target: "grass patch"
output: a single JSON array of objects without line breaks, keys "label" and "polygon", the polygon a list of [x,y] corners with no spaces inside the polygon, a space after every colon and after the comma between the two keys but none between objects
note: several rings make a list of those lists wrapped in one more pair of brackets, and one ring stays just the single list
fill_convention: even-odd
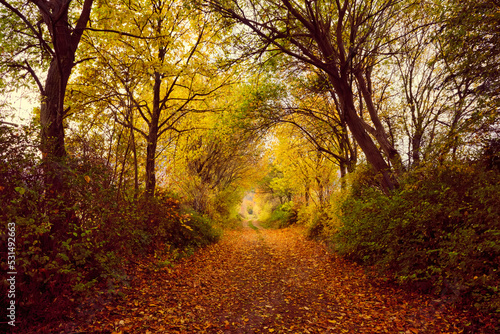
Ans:
[{"label": "grass patch", "polygon": [[252,221],[249,221],[248,224],[249,227],[256,231],[257,231],[260,229],[254,225]]}]

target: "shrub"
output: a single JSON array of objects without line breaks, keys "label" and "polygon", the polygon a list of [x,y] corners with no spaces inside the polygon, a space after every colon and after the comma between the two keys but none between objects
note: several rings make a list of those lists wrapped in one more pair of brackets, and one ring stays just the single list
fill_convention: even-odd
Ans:
[{"label": "shrub", "polygon": [[261,222],[266,226],[276,228],[284,228],[291,225],[297,221],[297,212],[294,206],[293,202],[287,202],[283,204],[276,207],[267,215],[265,215],[265,219]]},{"label": "shrub", "polygon": [[500,176],[497,171],[484,169],[478,165],[454,163],[441,166],[426,166],[409,173],[401,183],[401,187],[389,196],[384,195],[377,189],[369,186],[357,188],[342,204],[342,225],[334,240],[340,253],[369,265],[374,265],[383,270],[390,272],[398,282],[409,283],[418,288],[439,294],[446,290],[452,290],[456,299],[472,301],[479,310],[500,313],[500,207],[497,202],[500,197]]},{"label": "shrub", "polygon": [[306,236],[311,239],[323,241],[329,243],[338,230],[341,223],[340,221],[341,205],[345,197],[345,191],[341,189],[331,193],[327,203],[322,206],[311,205],[307,206],[302,206],[298,211],[298,221],[306,227]]},{"label": "shrub", "polygon": [[[16,297],[18,312],[27,315],[23,320],[32,322],[58,316],[57,310],[67,309],[93,286],[108,287],[113,294],[115,284],[127,284],[128,278],[124,269],[128,259],[154,253],[159,248],[175,254],[190,254],[197,248],[218,240],[220,231],[212,227],[212,221],[193,212],[185,212],[181,209],[179,200],[170,194],[160,193],[154,198],[143,197],[136,200],[125,198],[111,185],[112,173],[99,156],[87,155],[84,160],[72,157],[54,163],[58,178],[63,181],[64,187],[60,193],[50,193],[51,188],[45,185],[42,162],[38,155],[31,129],[16,130],[0,125],[0,219],[3,231],[7,231],[8,223],[16,223]],[[0,260],[1,269],[8,272],[6,248]],[[8,307],[7,293],[0,296],[0,307]],[[64,229],[53,233],[54,222],[63,222]],[[2,244],[7,244],[6,234],[1,233]]]}]

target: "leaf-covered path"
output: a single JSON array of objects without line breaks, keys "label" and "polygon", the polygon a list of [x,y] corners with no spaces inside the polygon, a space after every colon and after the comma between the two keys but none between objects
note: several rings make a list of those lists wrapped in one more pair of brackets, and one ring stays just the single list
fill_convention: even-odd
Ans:
[{"label": "leaf-covered path", "polygon": [[331,254],[322,245],[305,239],[298,229],[269,230],[245,228],[239,231],[227,232],[222,241],[199,251],[192,257],[182,261],[173,268],[156,271],[144,268],[138,272],[130,287],[125,290],[126,296],[120,304],[109,303],[97,313],[83,316],[87,324],[81,323],[71,329],[84,332],[93,331],[116,333],[463,333],[483,333],[472,329],[469,321],[457,311],[448,309],[446,300],[436,300],[398,290],[367,276],[361,268]]}]

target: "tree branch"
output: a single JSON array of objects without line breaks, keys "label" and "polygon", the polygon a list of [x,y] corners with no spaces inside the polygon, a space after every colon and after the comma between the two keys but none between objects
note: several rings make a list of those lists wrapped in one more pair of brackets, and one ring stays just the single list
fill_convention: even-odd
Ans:
[{"label": "tree branch", "polygon": [[48,52],[53,56],[54,56],[54,52],[51,47],[47,44],[43,38],[43,37],[40,32],[35,29],[35,28],[22,13],[11,5],[5,0],[0,0],[0,3],[4,5],[6,7],[13,13],[21,19],[26,25],[35,35],[40,42],[46,50]]}]

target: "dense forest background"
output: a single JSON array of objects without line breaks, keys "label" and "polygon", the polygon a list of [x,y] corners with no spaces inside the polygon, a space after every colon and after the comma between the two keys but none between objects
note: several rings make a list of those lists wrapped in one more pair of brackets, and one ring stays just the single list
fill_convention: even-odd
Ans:
[{"label": "dense forest background", "polygon": [[[158,265],[165,266],[220,238],[223,230],[242,222],[241,204],[248,191],[255,195],[244,209],[268,227],[305,226],[309,236],[324,241],[337,253],[376,269],[390,279],[423,292],[452,295],[454,300],[486,313],[500,315],[500,112],[500,3],[496,0],[391,0],[279,1],[223,0],[193,1],[171,0],[48,0],[0,0],[0,219],[2,223],[2,271],[7,272],[8,247],[15,248],[18,310],[33,319],[55,316],[54,310],[70,307],[88,293],[114,293],[117,286],[127,283],[127,266],[149,257]],[[25,123],[12,116],[22,113],[13,97],[24,91],[35,92],[40,97]],[[15,223],[15,246],[8,243],[9,223]],[[5,293],[1,294],[2,308],[10,303]]]}]

